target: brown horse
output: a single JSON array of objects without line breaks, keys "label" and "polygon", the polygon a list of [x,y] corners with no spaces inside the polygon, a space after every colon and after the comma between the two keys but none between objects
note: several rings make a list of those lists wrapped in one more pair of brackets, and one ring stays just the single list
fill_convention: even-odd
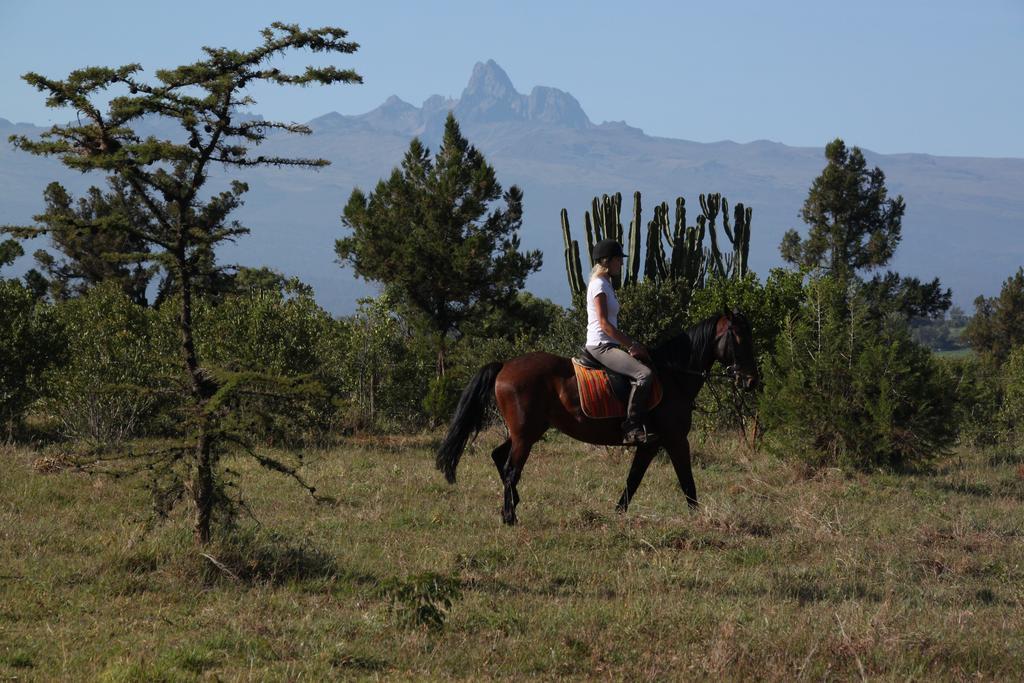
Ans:
[{"label": "brown horse", "polygon": [[[621,419],[592,419],[583,415],[573,365],[569,359],[539,351],[482,367],[462,394],[446,436],[437,453],[436,465],[453,484],[458,462],[471,435],[475,437],[482,426],[490,398],[493,394],[508,431],[508,439],[492,451],[492,457],[504,486],[503,522],[510,525],[516,522],[515,509],[519,501],[517,484],[532,447],[551,426],[580,441],[601,445],[622,445]],[[737,385],[750,391],[759,382],[749,322],[736,311],[708,318],[654,350],[651,359],[663,386],[663,400],[644,419],[659,440],[637,447],[617,510],[624,513],[656,452],[664,446],[669,456],[690,508],[698,506],[692,471],[688,438],[696,396],[705,383],[716,360],[725,366]]]}]

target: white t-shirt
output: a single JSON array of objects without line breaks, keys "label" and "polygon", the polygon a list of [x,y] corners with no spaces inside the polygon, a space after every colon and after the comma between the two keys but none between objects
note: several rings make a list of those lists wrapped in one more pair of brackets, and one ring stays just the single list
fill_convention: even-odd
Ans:
[{"label": "white t-shirt", "polygon": [[587,293],[587,312],[588,318],[586,346],[598,346],[602,344],[619,344],[616,340],[607,335],[601,327],[599,321],[596,300],[596,296],[602,293],[606,295],[606,308],[607,318],[611,325],[618,328],[617,317],[620,307],[611,282],[607,279],[596,275],[589,281]]}]

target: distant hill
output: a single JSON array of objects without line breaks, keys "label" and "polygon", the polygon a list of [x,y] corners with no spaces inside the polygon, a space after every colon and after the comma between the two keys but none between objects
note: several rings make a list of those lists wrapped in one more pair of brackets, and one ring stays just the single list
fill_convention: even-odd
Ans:
[{"label": "distant hill", "polygon": [[[787,228],[805,229],[797,216],[810,184],[824,166],[823,148],[800,148],[769,141],[702,143],[649,136],[623,122],[592,123],[572,94],[553,88],[535,86],[528,96],[517,92],[507,74],[493,61],[477,64],[458,101],[434,95],[418,107],[394,97],[361,116],[331,112],[309,122],[313,136],[273,136],[265,145],[269,154],[327,157],[333,164],[324,170],[256,169],[242,175],[251,188],[237,216],[253,233],[222,251],[222,261],[272,266],[313,284],[320,302],[335,313],[348,313],[371,289],[334,263],[333,243],[342,233],[339,215],[354,186],[369,190],[399,162],[413,136],[419,136],[435,151],[447,111],[454,111],[466,135],[492,162],[503,185],[518,184],[525,192],[523,247],[543,249],[546,266],[528,281],[529,290],[564,304],[568,298],[562,256],[559,210],[566,206],[577,238],[582,238],[583,213],[594,195],[622,191],[626,215],[635,189],[643,193],[645,221],[651,217],[653,203],[685,196],[692,225],[701,192],[716,192],[753,207],[751,266],[760,274],[779,264],[778,243]],[[974,296],[996,294],[1002,281],[1024,262],[1024,159],[938,157],[925,154],[880,155],[864,149],[869,163],[883,168],[891,194],[903,194],[907,204],[902,243],[892,266],[905,274],[941,278],[969,313]],[[0,223],[25,223],[41,209],[43,187],[55,178],[76,192],[103,180],[64,170],[58,163],[15,151],[0,144]],[[0,119],[0,135],[5,140],[12,133],[38,134],[43,129]],[[27,258],[17,265],[23,270],[31,264]]]}]

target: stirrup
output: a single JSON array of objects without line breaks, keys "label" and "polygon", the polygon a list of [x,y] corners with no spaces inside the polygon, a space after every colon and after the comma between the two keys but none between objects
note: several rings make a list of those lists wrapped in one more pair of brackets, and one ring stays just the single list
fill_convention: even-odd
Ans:
[{"label": "stirrup", "polygon": [[623,445],[641,445],[654,442],[658,439],[656,434],[648,431],[643,423],[638,421],[628,420],[621,425],[624,431],[623,440]]}]

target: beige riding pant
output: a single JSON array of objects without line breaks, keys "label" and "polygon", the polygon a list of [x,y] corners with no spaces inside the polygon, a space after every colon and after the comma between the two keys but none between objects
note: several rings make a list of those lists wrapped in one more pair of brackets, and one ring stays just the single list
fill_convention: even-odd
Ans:
[{"label": "beige riding pant", "polygon": [[613,371],[630,377],[632,381],[632,387],[627,408],[627,417],[631,420],[636,419],[645,412],[653,384],[653,372],[648,366],[641,362],[617,345],[603,344],[599,346],[586,346],[587,350],[603,365]]}]

